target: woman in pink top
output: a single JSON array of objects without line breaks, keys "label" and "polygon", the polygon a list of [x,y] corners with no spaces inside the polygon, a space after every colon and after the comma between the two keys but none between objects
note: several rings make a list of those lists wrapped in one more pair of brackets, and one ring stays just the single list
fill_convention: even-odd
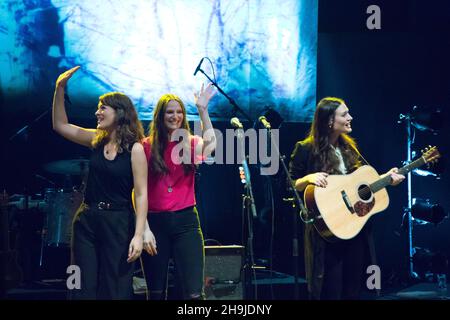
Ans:
[{"label": "woman in pink top", "polygon": [[[210,83],[206,88],[202,87],[199,94],[195,94],[195,101],[202,124],[203,138],[191,134],[187,119],[185,106],[178,96],[171,94],[165,94],[159,100],[154,112],[149,135],[144,142],[144,149],[147,156],[149,173],[148,178],[148,223],[144,237],[144,245],[148,254],[143,255],[144,268],[147,284],[150,294],[150,300],[161,300],[167,297],[167,276],[169,258],[173,258],[182,289],[184,299],[203,299],[204,244],[197,211],[194,188],[194,179],[196,166],[215,149],[216,141],[211,121],[208,112],[208,101],[217,93]],[[150,245],[154,242],[150,227],[156,239],[158,250]]]}]

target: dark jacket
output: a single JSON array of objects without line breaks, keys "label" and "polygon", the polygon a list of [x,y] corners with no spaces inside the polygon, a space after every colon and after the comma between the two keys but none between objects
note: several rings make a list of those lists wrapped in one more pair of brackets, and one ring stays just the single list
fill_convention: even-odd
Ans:
[{"label": "dark jacket", "polygon": [[[330,243],[322,238],[315,228],[313,224],[305,224],[304,233],[304,251],[306,279],[308,284],[308,290],[311,299],[320,299],[325,269],[325,252]],[[289,167],[291,177],[294,181],[307,175],[316,172],[312,155],[312,144],[306,141],[299,141],[296,144],[290,160]],[[370,264],[376,264],[375,250],[374,245],[371,226],[369,221],[361,232],[362,237],[368,246]]]}]

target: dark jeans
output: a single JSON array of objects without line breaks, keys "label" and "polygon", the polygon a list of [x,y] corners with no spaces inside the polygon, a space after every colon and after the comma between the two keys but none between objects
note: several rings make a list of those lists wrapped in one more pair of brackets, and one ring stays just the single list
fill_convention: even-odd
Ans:
[{"label": "dark jeans", "polygon": [[324,276],[321,299],[326,300],[337,300],[341,299],[348,300],[358,300],[360,295],[361,284],[363,272],[365,249],[365,243],[361,233],[355,237],[349,240],[340,241],[335,243],[327,243],[325,247],[325,261]]},{"label": "dark jeans", "polygon": [[131,299],[133,295],[132,281],[134,268],[134,264],[127,262],[129,244],[133,236],[135,227],[135,218],[132,209],[118,210],[101,210],[94,208],[89,208],[83,204],[75,215],[73,224],[72,247],[72,264],[80,266],[81,276],[81,289],[71,289],[68,296],[73,299],[100,299],[104,300],[119,299]]},{"label": "dark jeans", "polygon": [[169,259],[173,257],[177,273],[178,279],[180,282],[183,295],[183,299],[203,299],[204,263],[204,252],[203,237],[196,208],[192,207],[175,212],[170,212],[148,213],[148,219],[149,225],[156,239],[158,255],[152,257],[146,253],[142,255],[144,266],[145,277],[150,294],[150,299],[157,300],[164,300],[167,296],[167,287],[168,267]]}]

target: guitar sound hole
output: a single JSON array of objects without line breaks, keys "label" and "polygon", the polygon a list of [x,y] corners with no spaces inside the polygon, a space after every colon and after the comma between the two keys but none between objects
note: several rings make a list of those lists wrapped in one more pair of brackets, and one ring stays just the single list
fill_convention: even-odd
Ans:
[{"label": "guitar sound hole", "polygon": [[359,185],[358,191],[359,197],[364,201],[368,201],[371,197],[372,193],[368,185],[361,185],[360,187]]}]

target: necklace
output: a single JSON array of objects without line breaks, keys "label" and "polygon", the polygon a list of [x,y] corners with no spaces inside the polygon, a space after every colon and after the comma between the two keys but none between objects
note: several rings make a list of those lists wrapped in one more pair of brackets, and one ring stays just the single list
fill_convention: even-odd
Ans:
[{"label": "necklace", "polygon": [[172,193],[174,187],[178,181],[178,179],[175,181],[171,182],[170,179],[171,175],[174,176],[175,176],[176,170],[177,169],[176,165],[173,164],[168,166],[168,172],[165,176],[164,183],[166,185],[168,194],[169,193]]},{"label": "necklace", "polygon": [[[182,179],[184,175],[183,172],[179,172],[179,169],[183,171],[183,167],[182,165],[178,165],[172,162],[171,158],[166,159],[166,164],[168,171],[168,173],[164,175],[163,182],[166,187],[167,187],[167,191],[168,193],[172,193],[179,180]],[[170,153],[171,155],[172,149],[172,148],[166,151]],[[176,181],[170,181],[172,177]]]},{"label": "necklace", "polygon": [[170,193],[174,192],[173,191],[173,187],[174,183],[172,183],[169,181],[170,173],[174,174],[173,173],[173,172],[170,167],[169,170],[170,171],[166,174],[164,182],[167,188],[167,192]]},{"label": "necklace", "polygon": [[106,155],[108,155],[114,151],[115,149],[115,145],[110,145],[110,147],[108,147],[108,144],[104,146],[104,150]]}]

